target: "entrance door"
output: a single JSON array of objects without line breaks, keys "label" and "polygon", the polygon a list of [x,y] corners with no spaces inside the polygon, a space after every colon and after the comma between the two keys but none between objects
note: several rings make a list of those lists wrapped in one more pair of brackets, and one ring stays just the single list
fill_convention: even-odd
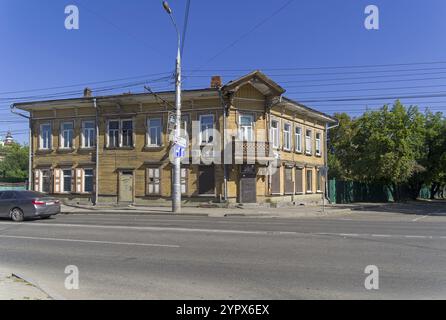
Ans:
[{"label": "entrance door", "polygon": [[255,165],[242,165],[241,168],[240,191],[240,203],[257,203],[256,186],[256,182],[257,178]]},{"label": "entrance door", "polygon": [[199,169],[199,194],[202,195],[215,195],[215,173],[214,166],[200,166]]},{"label": "entrance door", "polygon": [[119,178],[119,202],[126,203],[133,203],[133,172],[131,171],[124,171],[120,173]]}]

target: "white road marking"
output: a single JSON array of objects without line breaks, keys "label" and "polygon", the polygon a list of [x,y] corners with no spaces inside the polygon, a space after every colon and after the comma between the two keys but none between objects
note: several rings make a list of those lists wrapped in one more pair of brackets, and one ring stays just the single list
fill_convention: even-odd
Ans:
[{"label": "white road marking", "polygon": [[[103,229],[118,230],[155,231],[178,232],[207,233],[226,234],[257,235],[261,235],[304,236],[329,236],[344,237],[383,238],[398,238],[431,239],[446,239],[446,236],[430,236],[408,235],[362,234],[336,233],[311,233],[288,231],[267,231],[245,230],[211,229],[186,228],[170,227],[148,227],[126,226],[94,225],[72,224],[41,223],[23,224],[19,224],[11,222],[0,222],[0,226],[3,225],[21,227],[40,227],[55,228],[55,227],[66,228]],[[164,246],[162,245],[148,245],[151,246]],[[128,245],[132,245],[134,244],[121,243]]]},{"label": "white road marking", "polygon": [[90,240],[74,239],[54,238],[32,237],[21,236],[9,235],[0,235],[0,238],[12,239],[33,240],[47,241],[68,242],[86,243],[93,244],[104,244],[119,245],[132,246],[155,247],[178,248],[181,246],[173,245],[152,244],[140,243],[115,242],[105,241],[98,241]]},{"label": "white road marking", "polygon": [[428,215],[424,215],[426,216],[419,217],[415,219],[412,220],[412,222],[416,222],[426,218],[430,216]]}]

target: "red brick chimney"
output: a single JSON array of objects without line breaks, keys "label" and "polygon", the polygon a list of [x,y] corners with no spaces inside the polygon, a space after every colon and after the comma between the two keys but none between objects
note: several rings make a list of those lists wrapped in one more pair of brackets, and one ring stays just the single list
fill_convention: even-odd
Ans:
[{"label": "red brick chimney", "polygon": [[222,80],[221,76],[213,76],[211,79],[211,88],[220,88],[222,85]]}]

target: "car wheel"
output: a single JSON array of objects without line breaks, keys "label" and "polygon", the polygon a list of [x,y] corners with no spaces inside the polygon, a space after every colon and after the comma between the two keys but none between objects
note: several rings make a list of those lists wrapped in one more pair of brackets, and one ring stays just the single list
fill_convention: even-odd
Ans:
[{"label": "car wheel", "polygon": [[13,208],[15,209],[11,210],[11,219],[15,222],[23,222],[24,220],[24,215],[23,211],[19,208]]}]

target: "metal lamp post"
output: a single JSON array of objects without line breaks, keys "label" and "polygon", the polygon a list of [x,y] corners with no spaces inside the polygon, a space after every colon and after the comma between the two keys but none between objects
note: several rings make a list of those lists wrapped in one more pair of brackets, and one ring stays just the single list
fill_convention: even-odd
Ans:
[{"label": "metal lamp post", "polygon": [[[181,38],[179,30],[173,16],[172,11],[167,1],[163,1],[163,6],[168,15],[169,15],[177,33],[178,41],[178,48],[176,62],[175,82],[176,86],[176,121],[175,136],[174,140],[175,144],[181,134]],[[181,212],[181,158],[179,154],[175,154],[172,173],[173,177],[172,182],[172,212],[177,213]],[[177,147],[175,145],[175,150]]]}]

